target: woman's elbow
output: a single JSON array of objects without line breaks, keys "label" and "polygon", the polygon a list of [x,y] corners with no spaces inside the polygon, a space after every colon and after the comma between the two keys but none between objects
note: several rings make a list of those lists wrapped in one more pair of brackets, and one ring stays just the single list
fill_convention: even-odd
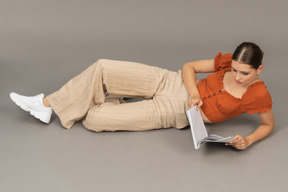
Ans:
[{"label": "woman's elbow", "polygon": [[273,117],[272,119],[269,123],[268,126],[270,127],[271,133],[273,131],[275,127],[275,122]]},{"label": "woman's elbow", "polygon": [[193,63],[191,62],[187,62],[189,63],[185,63],[182,67],[182,71],[193,70]]},{"label": "woman's elbow", "polygon": [[270,126],[271,131],[272,133],[275,127],[274,123],[271,125]]},{"label": "woman's elbow", "polygon": [[187,66],[187,63],[186,63],[182,65],[182,71],[186,70]]},{"label": "woman's elbow", "polygon": [[273,123],[267,125],[266,123],[266,127],[267,127],[269,131],[268,131],[270,135],[272,133],[275,127],[274,125],[274,121]]}]

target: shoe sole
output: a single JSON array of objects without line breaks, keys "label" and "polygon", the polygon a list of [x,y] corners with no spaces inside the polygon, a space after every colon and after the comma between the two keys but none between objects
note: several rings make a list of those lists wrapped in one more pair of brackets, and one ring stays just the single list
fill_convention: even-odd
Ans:
[{"label": "shoe sole", "polygon": [[[22,104],[22,102],[20,101],[18,101],[18,99],[14,97],[10,94],[10,97],[13,102],[18,106],[25,111],[30,113],[30,115],[31,115],[43,122],[47,124],[50,122],[50,118],[48,119],[44,117],[38,112],[30,108],[26,105]],[[51,115],[50,113],[49,115]]]}]

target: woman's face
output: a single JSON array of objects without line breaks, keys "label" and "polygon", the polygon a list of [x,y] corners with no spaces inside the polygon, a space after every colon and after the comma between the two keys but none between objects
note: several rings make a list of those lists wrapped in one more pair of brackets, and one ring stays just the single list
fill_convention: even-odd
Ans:
[{"label": "woman's face", "polygon": [[261,72],[263,68],[262,64],[258,69],[254,69],[250,66],[252,65],[240,63],[233,60],[231,65],[232,69],[231,70],[237,84],[238,85],[242,87],[248,87],[253,84],[253,83],[259,79],[258,76]]}]

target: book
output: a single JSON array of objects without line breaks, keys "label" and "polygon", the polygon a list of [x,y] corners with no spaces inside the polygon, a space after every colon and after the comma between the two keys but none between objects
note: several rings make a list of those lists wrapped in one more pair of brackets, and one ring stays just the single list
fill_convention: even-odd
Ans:
[{"label": "book", "polygon": [[194,144],[195,149],[199,149],[201,145],[207,142],[214,142],[227,143],[232,141],[236,139],[235,138],[230,136],[231,137],[223,137],[218,135],[212,134],[210,134],[208,135],[206,128],[201,115],[200,110],[197,111],[196,109],[196,105],[186,111],[186,115],[187,115],[191,130]]}]

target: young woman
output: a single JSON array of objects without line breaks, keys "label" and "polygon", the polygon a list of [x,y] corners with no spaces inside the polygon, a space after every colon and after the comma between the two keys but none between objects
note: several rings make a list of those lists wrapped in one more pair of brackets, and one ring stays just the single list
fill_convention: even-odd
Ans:
[{"label": "young woman", "polygon": [[[58,115],[62,124],[65,128],[70,129],[76,121],[81,120],[86,128],[97,132],[122,130],[141,131],[154,129],[175,127],[180,129],[188,126],[188,121],[184,111],[197,104],[197,109],[201,111],[204,122],[209,123],[217,123],[234,117],[246,112],[249,114],[258,113],[262,123],[253,133],[245,137],[236,134],[235,140],[227,144],[239,149],[244,149],[255,142],[264,138],[270,134],[274,127],[274,122],[272,108],[272,99],[264,83],[258,76],[263,69],[262,61],[263,53],[255,43],[245,42],[238,46],[233,54],[226,54],[218,53],[214,59],[195,61],[184,64],[182,71],[174,72],[152,66],[131,62],[100,59],[77,76],[72,79],[60,89],[46,97],[42,94],[31,97],[22,96],[15,93],[10,94],[11,99],[20,107],[45,123],[49,123],[52,110]],[[195,73],[207,73],[214,72],[198,82],[195,77]],[[129,103],[125,102],[122,97],[130,98],[131,97],[142,98],[145,100]]]}]

